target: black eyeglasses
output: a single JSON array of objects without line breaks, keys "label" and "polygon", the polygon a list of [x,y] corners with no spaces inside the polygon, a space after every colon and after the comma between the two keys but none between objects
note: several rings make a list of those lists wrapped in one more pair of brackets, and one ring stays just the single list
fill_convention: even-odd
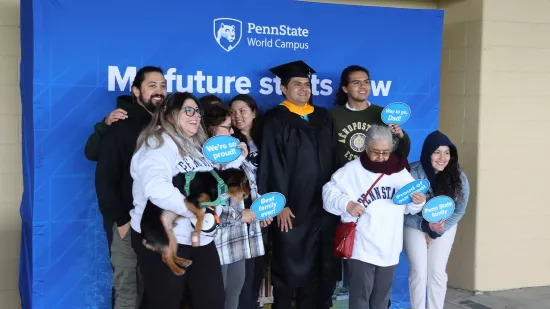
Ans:
[{"label": "black eyeglasses", "polygon": [[197,109],[190,107],[187,106],[183,108],[187,116],[191,117],[195,115],[195,114],[199,114],[202,118],[203,114],[203,111],[201,109],[197,108]]},{"label": "black eyeglasses", "polygon": [[231,131],[233,128],[231,125],[227,126],[219,125],[219,127],[225,128],[228,132],[232,132]]}]

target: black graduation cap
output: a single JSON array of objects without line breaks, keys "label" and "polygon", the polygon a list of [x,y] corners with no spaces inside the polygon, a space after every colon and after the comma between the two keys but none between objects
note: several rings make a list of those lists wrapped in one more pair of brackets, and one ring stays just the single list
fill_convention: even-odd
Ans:
[{"label": "black graduation cap", "polygon": [[[288,81],[293,77],[310,78],[312,73],[317,73],[313,69],[302,60],[287,63],[270,69],[270,72],[279,77],[282,81]],[[287,82],[283,82],[284,85]]]}]

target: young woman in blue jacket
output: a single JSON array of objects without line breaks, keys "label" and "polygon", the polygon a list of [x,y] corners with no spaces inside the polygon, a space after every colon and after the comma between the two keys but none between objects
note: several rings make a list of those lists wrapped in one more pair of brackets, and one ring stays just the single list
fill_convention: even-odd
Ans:
[{"label": "young woman in blue jacket", "polygon": [[[446,220],[436,223],[429,223],[422,217],[422,213],[405,215],[404,248],[410,265],[409,282],[411,309],[443,309],[447,286],[447,278],[446,267],[457,230],[457,225],[465,213],[469,196],[469,183],[466,176],[459,166],[457,149],[447,136],[437,130],[428,135],[423,145],[420,161],[411,164],[411,175],[416,179],[427,179],[430,183],[430,187],[426,195],[427,200],[436,196],[445,195],[451,197],[455,203],[454,213]],[[428,301],[426,305],[426,288],[428,292]]]}]

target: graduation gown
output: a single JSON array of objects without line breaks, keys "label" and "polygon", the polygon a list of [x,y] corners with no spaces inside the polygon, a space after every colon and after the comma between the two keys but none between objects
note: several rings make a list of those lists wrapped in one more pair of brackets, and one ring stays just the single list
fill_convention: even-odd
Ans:
[{"label": "graduation gown", "polygon": [[315,105],[313,113],[308,115],[308,121],[289,111],[286,107],[279,105],[266,112],[263,121],[263,134],[261,150],[262,158],[258,171],[258,184],[260,193],[281,192],[286,198],[286,207],[290,208],[295,217],[291,219],[293,229],[282,233],[275,218],[270,227],[273,252],[271,267],[273,284],[290,288],[306,286],[321,278],[334,279],[339,277],[339,260],[332,258],[332,250],[335,228],[339,218],[325,211],[322,203],[322,186],[329,181],[336,168],[337,160],[333,135],[332,119],[327,109]]}]

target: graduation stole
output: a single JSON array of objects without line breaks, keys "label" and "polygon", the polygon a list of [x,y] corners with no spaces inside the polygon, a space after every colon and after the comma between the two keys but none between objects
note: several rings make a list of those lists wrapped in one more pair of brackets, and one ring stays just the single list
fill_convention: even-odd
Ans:
[{"label": "graduation stole", "polygon": [[280,104],[282,105],[289,109],[289,111],[298,115],[307,120],[307,115],[313,113],[314,109],[314,107],[308,103],[307,103],[302,107],[300,107],[286,100]]}]

